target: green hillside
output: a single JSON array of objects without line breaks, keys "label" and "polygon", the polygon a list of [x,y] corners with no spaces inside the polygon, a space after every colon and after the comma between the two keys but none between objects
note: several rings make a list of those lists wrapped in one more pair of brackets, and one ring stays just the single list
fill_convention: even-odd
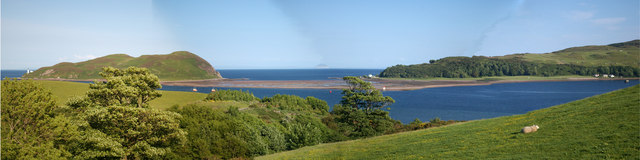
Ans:
[{"label": "green hillside", "polygon": [[600,45],[577,47],[569,48],[551,53],[539,54],[533,54],[529,53],[525,54],[516,54],[503,56],[498,58],[508,59],[515,58],[521,58],[526,61],[553,64],[571,64],[587,66],[608,66],[612,65],[619,66],[625,66],[640,67],[640,39],[626,42],[607,45]]},{"label": "green hillside", "polygon": [[180,51],[165,55],[143,55],[137,58],[124,54],[113,54],[82,62],[75,63],[65,62],[48,67],[44,67],[23,76],[25,78],[51,78],[74,79],[102,79],[98,72],[102,72],[101,67],[110,66],[122,69],[130,66],[143,67],[148,68],[150,72],[156,75],[162,80],[189,80],[208,79],[221,78],[221,76],[207,61],[192,53],[185,51]]},{"label": "green hillside", "polygon": [[[502,117],[484,120],[480,120],[449,126],[402,133],[371,138],[306,147],[296,150],[259,157],[257,159],[602,159],[637,159],[640,155],[640,85],[564,104],[530,112],[526,114]],[[540,126],[538,132],[523,134],[519,133],[521,127],[536,124]]]}]

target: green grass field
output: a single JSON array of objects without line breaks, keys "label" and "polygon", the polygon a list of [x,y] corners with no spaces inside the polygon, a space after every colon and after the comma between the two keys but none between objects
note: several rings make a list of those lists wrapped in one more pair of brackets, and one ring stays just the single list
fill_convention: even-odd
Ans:
[{"label": "green grass field", "polygon": [[[58,104],[63,105],[70,98],[76,96],[80,96],[86,93],[89,88],[89,84],[76,82],[56,81],[36,81],[43,85],[43,87],[50,89]],[[182,105],[195,102],[204,100],[207,94],[194,92],[165,91],[159,91],[162,95],[162,97],[150,101],[150,105],[154,108],[161,109],[166,109],[172,106],[177,104]]]},{"label": "green grass field", "polygon": [[[636,86],[556,106],[529,112],[525,114],[474,121],[442,127],[401,133],[357,140],[311,146],[296,150],[259,157],[256,159],[636,159],[640,158],[640,86]],[[518,133],[523,126],[536,124],[540,126],[538,132],[527,134]]]}]

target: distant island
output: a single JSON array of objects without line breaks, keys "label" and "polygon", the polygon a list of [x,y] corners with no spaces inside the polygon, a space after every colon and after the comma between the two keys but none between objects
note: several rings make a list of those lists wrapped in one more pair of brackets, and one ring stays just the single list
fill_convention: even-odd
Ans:
[{"label": "distant island", "polygon": [[638,60],[640,57],[640,39],[631,41],[601,46],[586,46],[569,48],[551,53],[539,54],[526,53],[492,57],[477,56],[469,57],[448,57],[437,60],[431,60],[427,63],[410,65],[398,65],[387,68],[380,73],[380,77],[393,78],[435,78],[439,77],[444,78],[472,78],[502,76],[559,76],[576,75],[583,76],[610,75],[628,77],[640,77],[640,64]]},{"label": "distant island", "polygon": [[143,55],[139,57],[134,57],[124,54],[113,54],[86,61],[75,63],[65,62],[59,63],[53,66],[43,67],[33,72],[23,75],[23,78],[54,79],[73,79],[82,80],[101,79],[102,77],[98,74],[103,67],[110,66],[123,69],[132,66],[149,68],[150,72],[158,76],[160,80],[166,81],[181,80],[193,80],[216,79],[222,78],[219,72],[214,69],[211,64],[202,58],[192,53],[185,51],[178,51],[170,54],[162,55]]}]

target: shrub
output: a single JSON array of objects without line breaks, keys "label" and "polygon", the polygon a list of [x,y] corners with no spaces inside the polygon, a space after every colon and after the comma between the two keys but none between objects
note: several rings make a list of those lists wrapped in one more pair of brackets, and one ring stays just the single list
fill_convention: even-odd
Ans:
[{"label": "shrub", "polygon": [[260,99],[256,97],[251,93],[247,91],[237,90],[217,90],[219,91],[212,92],[207,95],[206,100],[221,101],[247,101],[245,102],[257,101]]},{"label": "shrub", "polygon": [[309,96],[305,98],[307,104],[309,104],[314,110],[319,111],[320,111],[321,114],[325,114],[329,112],[329,107],[327,103],[327,102],[317,98],[310,96]]},{"label": "shrub", "polygon": [[236,107],[230,107],[227,111],[215,110],[209,107],[196,104],[191,104],[181,108],[179,107],[173,107],[169,109],[179,113],[183,116],[180,123],[181,127],[188,132],[186,145],[176,150],[171,158],[200,159],[215,159],[219,158],[226,159],[242,157],[250,157],[272,153],[279,151],[284,150],[286,146],[283,133],[276,126],[268,125],[263,122],[254,116],[241,112]]}]

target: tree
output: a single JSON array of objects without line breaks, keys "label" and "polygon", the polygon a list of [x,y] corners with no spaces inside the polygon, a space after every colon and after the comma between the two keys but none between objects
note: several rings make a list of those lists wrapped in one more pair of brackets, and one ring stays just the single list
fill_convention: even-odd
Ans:
[{"label": "tree", "polygon": [[109,139],[115,140],[119,143],[118,147],[124,152],[119,157],[126,159],[133,158],[137,159],[146,158],[157,158],[171,152],[171,147],[180,145],[184,143],[185,139],[186,133],[180,129],[178,119],[180,115],[173,112],[160,111],[155,109],[127,107],[119,106],[111,106],[107,107],[99,107],[90,109],[86,112],[85,119],[91,128],[106,134]]},{"label": "tree", "polygon": [[373,110],[380,109],[391,104],[396,102],[390,97],[382,95],[381,91],[377,89],[369,82],[364,81],[356,77],[348,76],[343,78],[349,86],[349,89],[343,89],[343,95],[342,99],[341,104],[345,106],[349,106],[353,108],[361,109],[368,113],[372,112]]},{"label": "tree", "polygon": [[105,82],[96,82],[90,85],[90,89],[84,98],[71,99],[67,104],[78,111],[78,118],[81,122],[78,126],[82,133],[75,148],[80,148],[73,151],[77,158],[88,158],[93,159],[116,158],[155,159],[163,157],[170,153],[172,148],[182,145],[186,140],[186,132],[180,129],[179,122],[180,115],[176,113],[149,108],[149,101],[162,95],[154,89],[161,88],[158,78],[145,68],[130,67],[124,70],[117,69],[112,67],[105,67],[100,74],[105,78]]},{"label": "tree", "polygon": [[161,88],[158,77],[150,73],[148,69],[144,68],[130,67],[124,70],[106,66],[100,74],[106,81],[106,82],[95,81],[94,84],[90,84],[90,89],[87,93],[88,98],[94,103],[101,106],[119,105],[124,106],[132,106],[148,108],[148,102],[158,97],[161,97],[161,94],[154,90]]},{"label": "tree", "polygon": [[1,90],[1,121],[1,141],[2,159],[65,159],[71,155],[66,151],[60,141],[65,135],[64,123],[69,121],[62,116],[56,117],[54,110],[58,109],[50,91],[46,90],[32,80],[3,80]]},{"label": "tree", "polygon": [[339,126],[341,132],[345,135],[351,137],[367,137],[389,133],[393,128],[395,120],[390,118],[387,111],[382,110],[382,108],[396,102],[389,96],[384,97],[381,92],[373,87],[370,82],[367,82],[355,77],[346,77],[342,78],[348,83],[350,89],[344,89],[341,104],[334,106],[334,110],[331,112],[337,117],[335,119]]}]

